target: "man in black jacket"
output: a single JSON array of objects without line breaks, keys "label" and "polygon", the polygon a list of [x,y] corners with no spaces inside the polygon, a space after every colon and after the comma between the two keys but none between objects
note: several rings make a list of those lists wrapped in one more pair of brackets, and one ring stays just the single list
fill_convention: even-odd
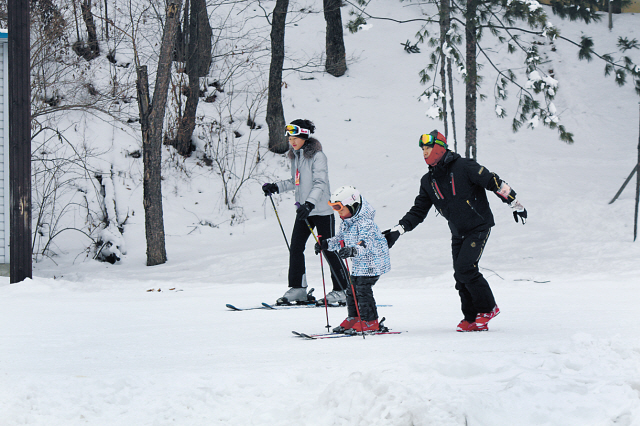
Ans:
[{"label": "man in black jacket", "polygon": [[429,167],[429,172],[422,177],[419,194],[416,198],[414,204],[396,226],[383,232],[390,248],[404,232],[411,231],[426,218],[432,206],[447,220],[452,234],[452,251],[456,288],[459,292],[464,319],[457,325],[457,331],[487,331],[489,321],[500,312],[488,283],[479,270],[478,263],[489,236],[491,227],[495,225],[485,190],[494,192],[500,199],[512,208],[515,221],[526,222],[527,211],[516,199],[516,193],[507,183],[472,159],[463,158],[458,154],[448,150],[445,137],[436,130],[428,134],[424,134],[420,137],[419,144],[423,151],[424,158]]}]

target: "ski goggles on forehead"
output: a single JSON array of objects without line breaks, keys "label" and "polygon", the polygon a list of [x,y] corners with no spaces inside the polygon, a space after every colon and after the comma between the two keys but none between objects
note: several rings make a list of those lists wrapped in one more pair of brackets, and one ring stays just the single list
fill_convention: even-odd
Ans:
[{"label": "ski goggles on forehead", "polygon": [[425,146],[429,147],[433,147],[436,143],[437,144],[443,147],[446,147],[444,142],[440,140],[436,139],[436,138],[429,134],[422,134],[419,140],[419,147],[422,148]]},{"label": "ski goggles on forehead", "polygon": [[286,126],[285,131],[286,136],[310,135],[310,131],[299,126],[290,124]]}]

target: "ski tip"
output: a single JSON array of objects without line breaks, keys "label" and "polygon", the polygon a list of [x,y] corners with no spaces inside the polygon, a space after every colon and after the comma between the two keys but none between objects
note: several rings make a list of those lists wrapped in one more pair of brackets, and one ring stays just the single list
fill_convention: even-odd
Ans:
[{"label": "ski tip", "polygon": [[301,337],[305,339],[314,340],[316,339],[316,337],[303,333],[298,332],[296,331],[292,331],[293,334],[299,337]]},{"label": "ski tip", "polygon": [[264,302],[262,302],[262,306],[264,306],[266,308],[275,310],[276,308],[271,305]]},{"label": "ski tip", "polygon": [[230,304],[226,304],[225,306],[230,309],[236,311],[241,311],[241,309],[236,307],[235,306]]}]

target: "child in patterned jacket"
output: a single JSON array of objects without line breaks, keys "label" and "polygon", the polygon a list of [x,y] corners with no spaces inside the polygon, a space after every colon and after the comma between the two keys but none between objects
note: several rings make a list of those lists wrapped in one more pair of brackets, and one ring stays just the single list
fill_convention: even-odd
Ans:
[{"label": "child in patterned jacket", "polygon": [[[332,238],[316,243],[315,250],[317,255],[323,250],[336,251],[341,259],[352,258],[351,283],[347,289],[347,299],[348,317],[337,327],[332,330],[336,333],[343,333],[349,330],[360,332],[365,331],[376,331],[380,330],[377,310],[372,288],[382,274],[390,271],[390,259],[387,241],[374,221],[375,211],[354,186],[343,186],[334,192],[330,198],[329,205],[339,214],[342,221],[338,233]],[[355,290],[355,298],[351,290]]]}]

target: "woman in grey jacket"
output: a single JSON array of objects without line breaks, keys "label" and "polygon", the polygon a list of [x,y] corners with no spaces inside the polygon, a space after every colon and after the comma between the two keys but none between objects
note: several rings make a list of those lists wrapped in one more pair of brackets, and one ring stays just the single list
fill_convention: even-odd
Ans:
[{"label": "woman in grey jacket", "polygon": [[[287,154],[291,161],[291,179],[262,185],[265,195],[295,190],[295,199],[299,206],[291,237],[288,280],[289,290],[277,300],[277,304],[287,304],[299,302],[308,302],[304,250],[311,233],[305,220],[316,230],[321,241],[335,236],[335,220],[332,209],[328,204],[330,194],[327,160],[319,141],[311,136],[315,130],[315,125],[309,120],[297,119],[286,126],[286,133],[289,138],[290,148]],[[330,264],[333,291],[327,294],[327,303],[345,305],[346,301],[344,289],[346,289],[346,278],[334,274],[342,271],[339,257],[333,252],[327,252],[327,259]]]}]

